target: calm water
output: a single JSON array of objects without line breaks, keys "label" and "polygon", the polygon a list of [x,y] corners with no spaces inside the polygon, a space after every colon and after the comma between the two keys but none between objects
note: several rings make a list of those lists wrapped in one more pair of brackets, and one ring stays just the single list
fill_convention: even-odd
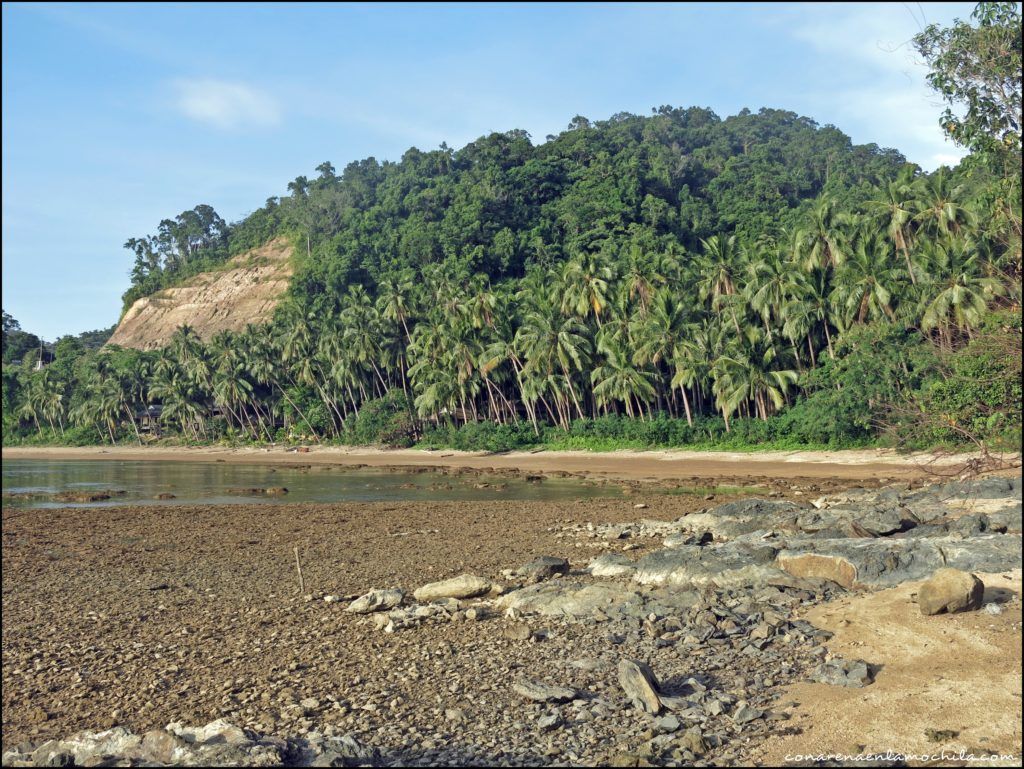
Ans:
[{"label": "calm water", "polygon": [[[313,466],[309,469],[239,464],[143,461],[7,460],[2,465],[2,489],[4,493],[34,492],[51,493],[72,490],[123,490],[127,494],[99,502],[74,503],[45,500],[3,500],[4,506],[36,507],[209,504],[278,504],[285,503],[396,500],[552,500],[621,495],[619,488],[598,486],[571,480],[547,479],[538,484],[494,475],[446,475],[434,472],[412,473],[368,469],[348,470],[339,467]],[[251,496],[230,492],[232,488],[283,487],[290,492],[280,497]],[[174,493],[174,500],[155,500],[154,496],[161,493]],[[477,484],[490,484],[478,489]]]}]

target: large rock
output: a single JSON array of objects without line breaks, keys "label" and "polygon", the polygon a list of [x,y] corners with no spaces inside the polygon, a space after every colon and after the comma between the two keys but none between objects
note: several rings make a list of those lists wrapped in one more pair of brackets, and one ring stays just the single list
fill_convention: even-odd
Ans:
[{"label": "large rock", "polygon": [[578,617],[589,616],[597,609],[608,610],[639,616],[643,610],[644,598],[636,591],[616,583],[595,583],[587,585],[576,581],[558,580],[557,582],[530,586],[502,595],[495,604],[501,609],[513,608],[527,614],[534,614]]},{"label": "large rock", "polygon": [[477,597],[488,593],[492,586],[491,582],[477,576],[469,574],[464,574],[447,580],[427,584],[417,589],[414,593],[414,598],[421,602],[427,602],[443,598],[453,598],[460,599]]},{"label": "large rock", "polygon": [[943,613],[953,613],[980,609],[983,602],[984,586],[981,580],[972,574],[952,568],[944,568],[938,570],[926,581],[921,586],[918,592],[918,603],[921,613],[928,616]]},{"label": "large rock", "polygon": [[99,732],[83,731],[60,740],[53,740],[40,746],[33,758],[36,765],[140,765],[221,766],[280,766],[284,759],[284,740],[277,746],[262,741],[257,745],[254,736],[222,719],[203,726],[193,727],[178,723],[169,724],[164,730],[154,730],[143,735],[134,734],[121,726]]},{"label": "large rock", "polygon": [[828,579],[847,588],[861,586],[893,586],[909,580],[924,579],[937,569],[947,566],[973,571],[1000,571],[1019,567],[1021,563],[1021,539],[1015,535],[992,534],[963,538],[959,537],[839,539],[823,540],[805,539],[791,540],[786,548],[779,552],[776,562],[780,568],[797,577]]},{"label": "large rock", "polygon": [[624,659],[618,663],[618,675],[619,681],[626,695],[634,706],[652,715],[661,712],[662,703],[658,693],[658,683],[651,669],[643,663],[634,660]]},{"label": "large rock", "polygon": [[805,506],[786,501],[774,501],[759,499],[747,499],[728,503],[719,506],[708,512],[688,515],[679,522],[679,527],[689,532],[710,532],[715,539],[733,539],[742,535],[760,531],[795,532],[799,531],[797,524],[799,517],[807,510]]},{"label": "large rock", "polygon": [[681,546],[652,552],[637,562],[634,580],[642,584],[660,584],[690,586],[715,586],[722,588],[759,586],[784,582],[788,579],[774,564],[777,548],[766,543],[748,542],[729,542],[718,545],[700,546]]},{"label": "large rock", "polygon": [[404,593],[397,589],[374,589],[355,600],[346,608],[346,612],[361,614],[389,610],[400,605],[404,597]]},{"label": "large rock", "polygon": [[600,578],[609,577],[620,577],[631,576],[636,570],[635,564],[624,554],[603,554],[592,560],[587,568],[592,576]]}]

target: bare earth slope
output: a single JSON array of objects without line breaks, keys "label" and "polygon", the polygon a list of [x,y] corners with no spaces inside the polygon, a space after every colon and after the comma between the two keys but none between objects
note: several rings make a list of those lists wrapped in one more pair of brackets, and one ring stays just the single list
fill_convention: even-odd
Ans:
[{"label": "bare earth slope", "polygon": [[136,301],[123,317],[108,344],[139,349],[155,349],[165,346],[180,325],[189,324],[204,340],[223,330],[241,331],[248,323],[268,322],[278,302],[288,286],[292,273],[291,257],[292,247],[283,239],[276,239],[261,247],[232,258],[225,269],[196,275],[182,285],[160,291]]}]

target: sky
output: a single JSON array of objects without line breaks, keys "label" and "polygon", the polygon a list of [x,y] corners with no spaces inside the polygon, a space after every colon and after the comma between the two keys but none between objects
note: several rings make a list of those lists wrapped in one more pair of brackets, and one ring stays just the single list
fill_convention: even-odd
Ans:
[{"label": "sky", "polygon": [[228,221],[237,221],[327,159],[338,168],[368,156],[397,161],[408,148],[459,147],[489,132],[524,128],[538,144],[579,115],[598,121],[619,112],[646,114],[660,105],[709,107],[722,117],[763,107],[786,109],[839,128],[857,142],[895,148],[927,170],[957,162],[964,152],[944,138],[937,122],[944,105],[929,88],[910,39],[926,25],[970,17],[972,3],[791,4],[172,4],[2,4],[2,302],[23,328],[50,339],[116,323],[133,258],[122,246],[128,238],[154,233],[160,220],[208,202]]}]

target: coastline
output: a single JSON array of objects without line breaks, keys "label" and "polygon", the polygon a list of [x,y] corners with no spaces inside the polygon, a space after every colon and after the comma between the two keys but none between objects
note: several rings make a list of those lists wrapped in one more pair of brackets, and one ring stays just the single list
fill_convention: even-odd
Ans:
[{"label": "coastline", "polygon": [[563,472],[592,474],[631,480],[661,480],[684,477],[698,478],[743,477],[866,479],[906,480],[957,475],[976,454],[941,455],[930,453],[901,454],[887,449],[824,451],[768,451],[760,453],[669,450],[595,452],[577,451],[508,452],[496,453],[447,450],[379,449],[368,447],[310,447],[306,453],[282,447],[276,448],[92,446],[88,447],[3,447],[2,459],[222,462],[243,464],[360,465],[393,469],[400,466],[516,470],[527,472]]}]

